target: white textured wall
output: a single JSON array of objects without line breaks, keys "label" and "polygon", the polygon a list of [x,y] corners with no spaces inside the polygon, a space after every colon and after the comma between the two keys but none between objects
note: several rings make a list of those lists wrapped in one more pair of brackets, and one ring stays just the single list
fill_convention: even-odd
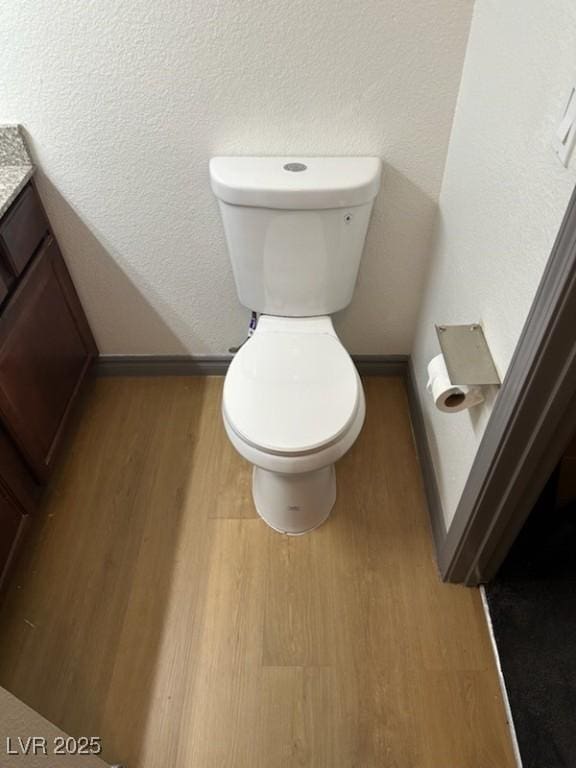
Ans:
[{"label": "white textured wall", "polygon": [[217,208],[209,190],[207,161],[213,154],[377,154],[388,164],[353,305],[337,320],[343,338],[352,351],[368,353],[409,353],[416,319],[431,224],[438,195],[472,7],[471,0],[156,0],[50,0],[21,0],[4,4],[0,26],[0,121],[24,124],[45,177],[39,185],[103,352],[219,354],[245,337],[246,315],[237,302]]},{"label": "white textured wall", "polygon": [[440,199],[438,229],[413,355],[446,522],[451,522],[493,403],[458,414],[445,415],[435,410],[425,389],[427,361],[439,351],[433,324],[481,321],[500,375],[504,376],[532,302],[575,181],[576,173],[561,166],[550,149],[550,139],[563,111],[576,71],[576,5],[570,0],[477,0],[475,7]]}]

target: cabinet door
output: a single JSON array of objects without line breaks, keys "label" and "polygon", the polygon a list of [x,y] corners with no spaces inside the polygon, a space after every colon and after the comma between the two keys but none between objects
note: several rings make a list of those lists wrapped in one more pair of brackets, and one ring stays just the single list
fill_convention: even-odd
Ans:
[{"label": "cabinet door", "polygon": [[9,490],[11,495],[26,514],[34,511],[40,496],[41,487],[34,479],[29,469],[19,452],[14,445],[12,440],[0,424],[0,485]]},{"label": "cabinet door", "polygon": [[0,304],[4,300],[8,293],[9,287],[9,283],[0,266]]},{"label": "cabinet door", "polygon": [[2,587],[11,562],[14,554],[18,548],[18,544],[27,520],[27,516],[22,514],[22,512],[9,494],[0,483],[0,587]]},{"label": "cabinet door", "polygon": [[46,480],[68,413],[97,349],[78,298],[55,240],[49,236],[0,317],[0,413],[2,421],[38,479]]}]

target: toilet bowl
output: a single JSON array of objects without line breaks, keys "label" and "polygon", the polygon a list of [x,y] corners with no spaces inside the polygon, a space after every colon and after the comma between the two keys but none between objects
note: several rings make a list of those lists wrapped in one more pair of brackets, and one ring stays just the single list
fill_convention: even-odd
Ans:
[{"label": "toilet bowl", "polygon": [[338,338],[329,317],[291,318],[264,315],[260,318],[255,334],[239,349],[226,374],[222,404],[222,414],[227,435],[238,452],[253,465],[253,497],[257,513],[276,531],[293,535],[305,533],[321,525],[329,515],[336,499],[335,462],[349,450],[362,428],[365,414],[365,401],[361,382],[352,360]]}]

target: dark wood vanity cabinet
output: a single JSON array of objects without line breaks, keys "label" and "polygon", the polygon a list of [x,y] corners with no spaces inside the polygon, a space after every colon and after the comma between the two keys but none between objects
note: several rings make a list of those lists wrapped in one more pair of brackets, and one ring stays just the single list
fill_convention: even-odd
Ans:
[{"label": "dark wood vanity cabinet", "polygon": [[42,485],[48,478],[68,417],[97,350],[91,331],[67,269],[35,188],[29,183],[0,222],[0,389],[0,576],[12,558],[29,515],[33,513]]}]

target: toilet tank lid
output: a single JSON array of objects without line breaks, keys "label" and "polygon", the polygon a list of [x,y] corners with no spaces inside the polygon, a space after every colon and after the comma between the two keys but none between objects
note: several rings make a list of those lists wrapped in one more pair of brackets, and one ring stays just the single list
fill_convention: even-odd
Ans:
[{"label": "toilet tank lid", "polygon": [[217,198],[229,204],[258,207],[289,209],[323,209],[352,207],[371,202],[378,193],[381,175],[381,160],[376,157],[295,157],[213,157],[210,162],[210,173],[212,189]]}]

